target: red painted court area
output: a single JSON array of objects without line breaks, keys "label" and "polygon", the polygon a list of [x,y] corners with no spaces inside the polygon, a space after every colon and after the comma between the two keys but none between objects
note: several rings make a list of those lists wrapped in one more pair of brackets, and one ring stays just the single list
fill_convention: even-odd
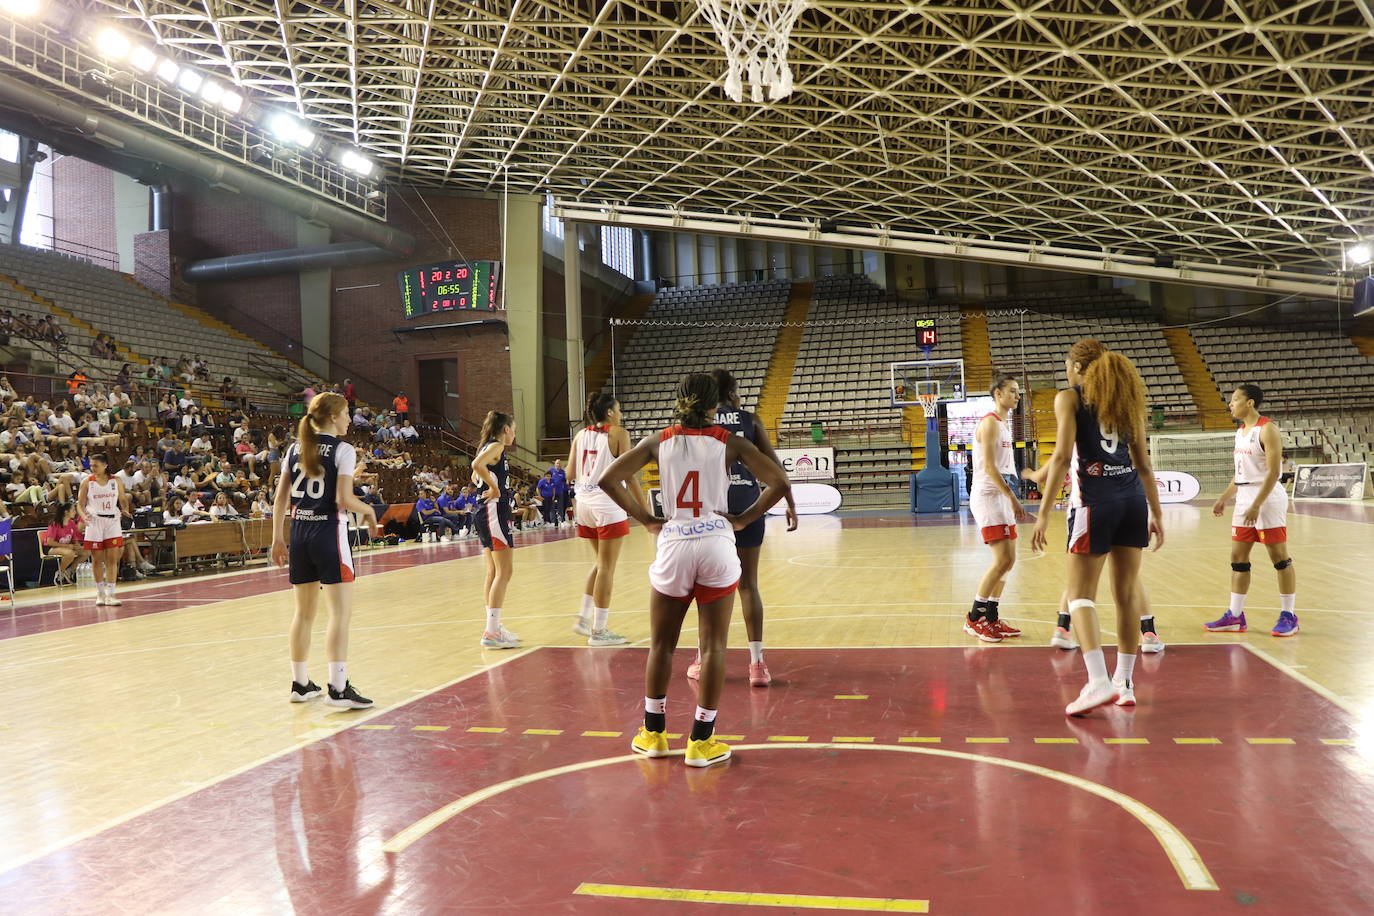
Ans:
[{"label": "red painted court area", "polygon": [[[721,913],[701,899],[651,900],[588,895],[654,887],[755,894],[760,912],[794,912],[802,895],[925,902],[933,914],[1044,913],[1362,913],[1374,911],[1374,802],[1370,748],[1357,746],[1351,715],[1238,645],[1178,646],[1142,661],[1136,710],[1111,709],[1071,721],[1059,712],[1081,684],[1078,654],[1043,648],[780,650],[768,654],[776,684],[766,691],[747,687],[744,652],[733,653],[719,729],[738,749],[730,763],[699,772],[669,760],[622,759],[640,714],[642,650],[539,649],[0,877],[6,913],[196,912],[201,913]],[[694,696],[679,672],[669,699],[669,730],[686,728]],[[426,819],[464,797],[469,804],[444,820]]]}]

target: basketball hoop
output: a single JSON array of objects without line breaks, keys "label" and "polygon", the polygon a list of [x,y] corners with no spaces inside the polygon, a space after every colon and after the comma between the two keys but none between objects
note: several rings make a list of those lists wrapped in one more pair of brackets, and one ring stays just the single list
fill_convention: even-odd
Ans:
[{"label": "basketball hoop", "polygon": [[764,86],[768,88],[768,99],[776,101],[790,95],[793,89],[793,79],[787,59],[790,32],[809,0],[695,0],[703,15],[713,28],[726,53],[727,69],[724,91],[733,101],[742,102],[744,81],[749,83],[752,102],[764,102]]},{"label": "basketball hoop", "polygon": [[937,416],[939,395],[937,391],[928,393],[923,392],[916,395],[924,414],[927,419]]}]

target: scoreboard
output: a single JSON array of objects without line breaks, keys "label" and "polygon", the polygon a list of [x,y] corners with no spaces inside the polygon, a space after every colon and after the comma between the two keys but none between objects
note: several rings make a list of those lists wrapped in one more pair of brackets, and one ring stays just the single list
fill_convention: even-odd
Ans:
[{"label": "scoreboard", "polygon": [[398,272],[398,282],[405,318],[410,319],[445,312],[478,310],[489,311],[501,308],[497,301],[497,295],[500,285],[500,263],[491,261],[450,261],[412,268]]},{"label": "scoreboard", "polygon": [[935,319],[916,319],[916,325],[918,346],[923,347],[935,347],[938,342],[938,334],[936,326],[937,323]]}]

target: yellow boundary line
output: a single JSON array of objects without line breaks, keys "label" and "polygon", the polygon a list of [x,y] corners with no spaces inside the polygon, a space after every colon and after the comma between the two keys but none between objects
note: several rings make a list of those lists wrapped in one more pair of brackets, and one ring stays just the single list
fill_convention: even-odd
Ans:
[{"label": "yellow boundary line", "polygon": [[665,888],[589,883],[583,882],[572,892],[576,895],[629,899],[703,903],[729,905],[741,905],[878,912],[892,912],[925,914],[929,912],[929,901],[906,899],[739,892],[680,888]]},{"label": "yellow boundary line", "polygon": [[[733,750],[763,751],[784,749],[874,751],[906,753],[948,758],[1008,768],[1047,778],[1097,796],[1118,806],[1134,817],[1152,833],[1173,865],[1184,887],[1189,890],[1219,890],[1216,883],[1196,849],[1183,833],[1164,817],[1143,803],[1123,793],[1075,775],[1020,761],[935,748],[898,745],[832,743],[778,744],[740,745]],[[570,764],[517,777],[491,785],[462,797],[435,811],[389,838],[381,848],[386,853],[400,853],[457,815],[501,794],[542,780],[610,765],[642,760],[638,755],[631,754]],[[685,751],[675,749],[669,756],[679,756]]]}]

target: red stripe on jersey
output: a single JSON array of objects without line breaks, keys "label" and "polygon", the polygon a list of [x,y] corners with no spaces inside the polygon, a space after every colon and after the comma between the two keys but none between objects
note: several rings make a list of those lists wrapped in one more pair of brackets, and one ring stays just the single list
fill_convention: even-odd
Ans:
[{"label": "red stripe on jersey", "polygon": [[662,430],[659,441],[665,441],[677,435],[702,436],[708,436],[716,439],[724,443],[728,443],[731,437],[730,433],[721,427],[714,425],[702,428],[685,427],[681,423]]}]

